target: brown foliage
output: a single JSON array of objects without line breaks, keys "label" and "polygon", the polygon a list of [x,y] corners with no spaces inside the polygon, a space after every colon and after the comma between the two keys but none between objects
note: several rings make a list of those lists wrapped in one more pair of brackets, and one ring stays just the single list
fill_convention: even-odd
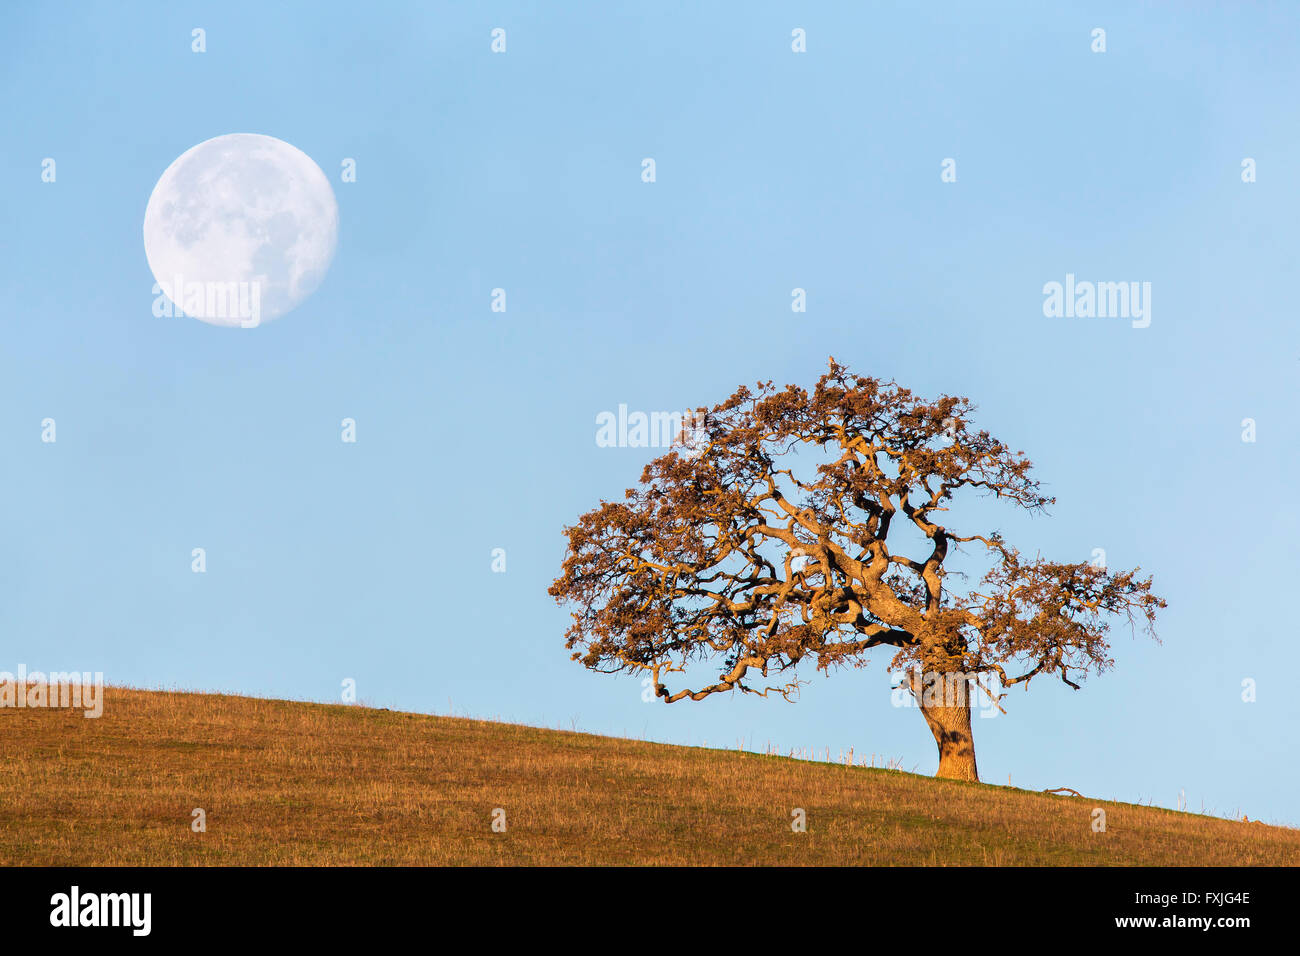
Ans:
[{"label": "brown foliage", "polygon": [[[1035,512],[1052,503],[1030,474],[1031,461],[972,424],[973,405],[966,398],[942,396],[931,402],[892,382],[854,375],[833,360],[811,393],[794,385],[743,387],[710,410],[694,440],[652,461],[622,502],[603,502],[566,531],[570,550],[550,594],[577,609],[566,639],[575,659],[598,671],[649,673],[659,696],[669,702],[727,691],[793,694],[795,666],[809,658],[818,668],[863,663],[870,648],[883,645],[897,649],[891,667],[919,666],[927,672],[995,673],[1004,688],[1049,673],[1070,684],[1111,664],[1106,637],[1112,621],[1123,618],[1153,635],[1155,612],[1164,605],[1136,570],[1116,573],[1089,564],[1027,559],[997,533],[959,533],[948,520],[949,505],[959,497],[982,493]],[[670,689],[665,682],[698,660],[721,664],[719,681],[696,689]],[[985,573],[973,588],[955,588],[962,577],[944,566],[962,546],[978,558]],[[905,537],[923,546],[907,555]]]}]

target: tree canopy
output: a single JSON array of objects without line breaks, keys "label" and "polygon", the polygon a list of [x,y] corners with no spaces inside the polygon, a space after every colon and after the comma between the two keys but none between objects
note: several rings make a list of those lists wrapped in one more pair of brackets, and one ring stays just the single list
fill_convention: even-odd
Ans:
[{"label": "tree canopy", "polygon": [[[1026,556],[994,530],[967,528],[949,517],[951,506],[966,495],[985,495],[1034,512],[1053,504],[1031,473],[1031,461],[973,424],[974,405],[964,397],[924,399],[895,383],[855,374],[833,360],[811,392],[793,385],[741,387],[694,424],[690,440],[652,461],[622,501],[603,502],[567,529],[568,553],[550,594],[576,608],[566,639],[574,658],[593,670],[650,674],[657,695],[668,703],[726,692],[793,695],[798,664],[810,660],[819,669],[864,663],[872,647],[894,648],[891,668],[995,676],[1004,689],[1049,674],[1076,688],[1084,677],[1112,666],[1106,634],[1115,620],[1125,620],[1154,636],[1155,613],[1163,604],[1136,570],[1114,572],[1087,562],[1060,562]],[[718,680],[691,687],[677,685],[693,662],[720,665]],[[977,581],[950,567],[954,553],[974,549],[984,571]]]}]

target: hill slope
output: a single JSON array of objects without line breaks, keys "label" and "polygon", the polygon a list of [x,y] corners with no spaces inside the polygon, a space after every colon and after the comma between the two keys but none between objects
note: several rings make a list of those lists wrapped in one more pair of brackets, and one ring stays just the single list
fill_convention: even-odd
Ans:
[{"label": "hill slope", "polygon": [[[932,779],[896,772],[723,751],[680,747],[502,724],[359,708],[212,695],[108,689],[103,717],[85,720],[78,711],[0,709],[6,773],[0,774],[0,864],[632,864],[1300,864],[1300,831],[1149,808]],[[1107,832],[1092,833],[1090,815],[1097,805],[1107,810]],[[791,832],[792,809],[807,811],[807,833]],[[207,832],[191,832],[193,809],[206,810]],[[490,829],[495,808],[505,810],[507,832]]]}]

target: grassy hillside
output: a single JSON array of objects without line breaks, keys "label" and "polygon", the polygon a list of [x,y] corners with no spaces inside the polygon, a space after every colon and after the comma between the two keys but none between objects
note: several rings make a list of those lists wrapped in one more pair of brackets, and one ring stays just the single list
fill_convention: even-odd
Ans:
[{"label": "grassy hillside", "polygon": [[[1129,805],[1039,794],[1002,787],[939,781],[910,774],[381,710],[210,695],[108,689],[103,717],[85,720],[78,711],[0,709],[5,769],[0,775],[0,864],[1072,864],[1300,864],[1300,831]],[[1091,832],[1091,811],[1098,805],[1107,810],[1107,833]],[[790,826],[794,807],[807,813],[807,832],[795,834]],[[206,809],[207,833],[191,832],[191,812]],[[493,809],[505,809],[507,832],[491,832]]]}]

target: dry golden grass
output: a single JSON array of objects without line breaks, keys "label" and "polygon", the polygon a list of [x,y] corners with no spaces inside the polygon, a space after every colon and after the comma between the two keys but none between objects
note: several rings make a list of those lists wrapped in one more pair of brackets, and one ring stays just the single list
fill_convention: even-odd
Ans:
[{"label": "dry golden grass", "polygon": [[[503,724],[369,709],[213,695],[108,689],[103,717],[85,720],[79,711],[0,709],[6,768],[0,776],[0,863],[37,865],[642,864],[1003,864],[1295,865],[1300,862],[1300,831],[1130,805],[1044,795],[1003,787],[939,781],[910,774],[741,753],[671,746]],[[1107,810],[1107,833],[1093,834],[1089,816],[1096,805]],[[207,833],[191,832],[191,810],[207,810]],[[807,833],[791,832],[791,809],[807,811]],[[491,832],[491,814],[498,807],[506,810],[507,833]]]}]

